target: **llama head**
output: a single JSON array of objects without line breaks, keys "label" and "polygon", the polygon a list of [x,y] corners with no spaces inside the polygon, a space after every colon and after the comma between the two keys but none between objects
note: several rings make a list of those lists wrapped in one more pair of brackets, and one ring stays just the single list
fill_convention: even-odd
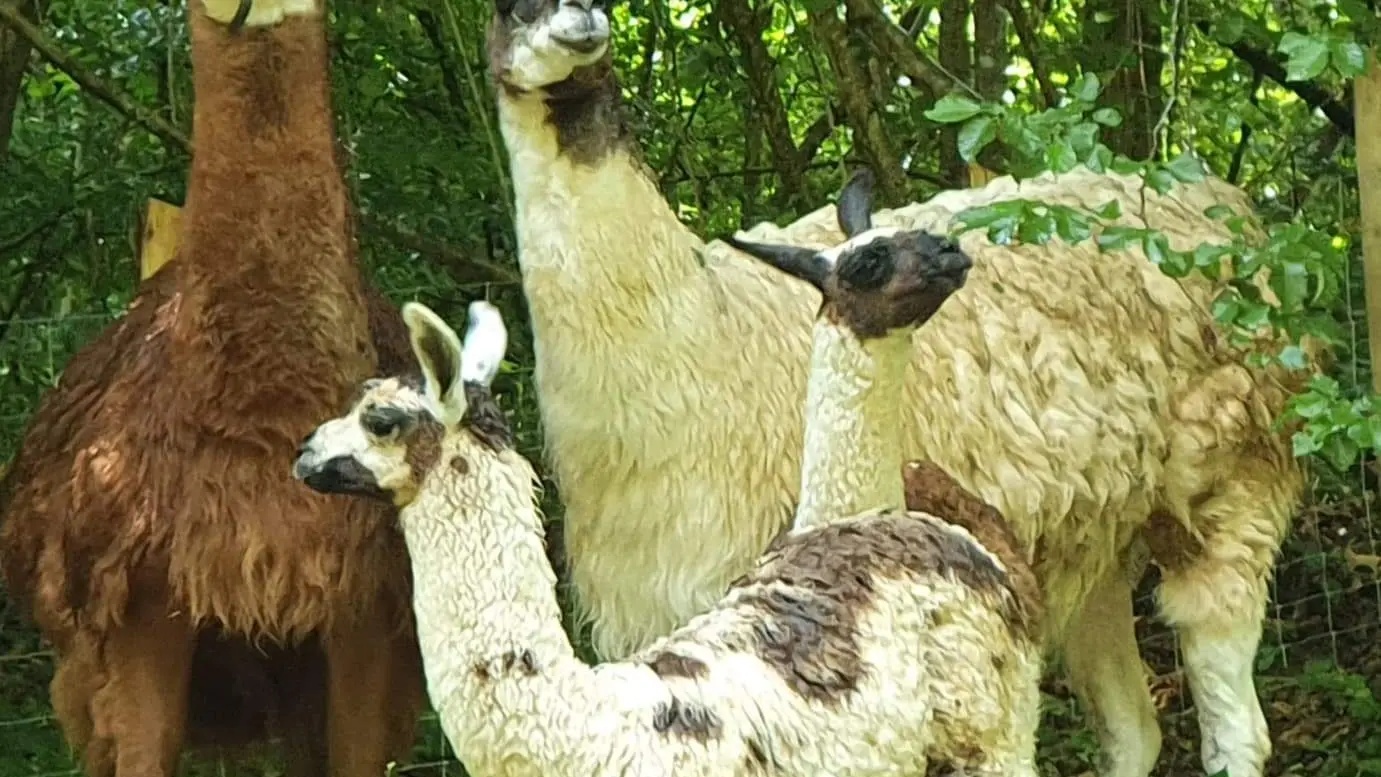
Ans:
[{"label": "llama head", "polygon": [[512,445],[506,419],[491,396],[490,385],[506,352],[507,332],[499,311],[487,302],[477,301],[470,305],[464,345],[453,330],[430,309],[419,303],[406,303],[401,310],[423,375],[420,382],[399,377],[375,378],[364,383],[360,395],[345,415],[322,423],[303,441],[293,467],[294,476],[315,490],[326,493],[351,494],[385,499],[402,508],[414,499],[422,482],[448,452],[463,461],[466,451],[478,447],[498,452]]},{"label": "llama head", "polygon": [[496,0],[494,17],[488,29],[490,72],[506,88],[522,92],[552,87],[578,78],[580,72],[589,72],[593,66],[602,63],[607,67],[610,53],[610,27],[607,0]]},{"label": "llama head", "polygon": [[265,27],[275,25],[292,16],[318,16],[324,11],[324,0],[200,0],[204,13],[213,20],[228,26],[232,32],[244,27]]},{"label": "llama head", "polygon": [[953,293],[963,287],[973,262],[954,241],[922,231],[872,226],[871,215],[873,176],[866,168],[853,175],[840,194],[837,210],[839,224],[847,241],[826,251],[794,246],[756,243],[733,237],[726,239],[730,245],[790,275],[813,284],[824,296],[822,312],[830,321],[848,328],[861,340],[879,338],[896,331],[913,329],[927,322]]}]

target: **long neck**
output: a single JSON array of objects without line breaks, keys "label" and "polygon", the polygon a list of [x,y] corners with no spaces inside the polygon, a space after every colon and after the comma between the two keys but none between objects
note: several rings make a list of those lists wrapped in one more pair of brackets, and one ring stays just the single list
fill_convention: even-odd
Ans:
[{"label": "long neck", "polygon": [[851,332],[822,318],[815,325],[807,391],[801,488],[795,523],[796,529],[822,525],[873,508],[903,505],[901,426],[904,375],[910,353],[910,330],[860,342]]},{"label": "long neck", "polygon": [[[482,772],[486,759],[512,745],[504,726],[550,748],[560,742],[572,744],[572,732],[549,730],[554,722],[579,720],[578,710],[593,682],[591,670],[577,658],[563,629],[555,588],[556,579],[543,548],[540,516],[534,504],[533,472],[527,462],[512,450],[497,454],[472,448],[462,452],[469,472],[460,476],[444,461],[424,483],[415,501],[401,511],[400,517],[413,568],[416,625],[429,692],[449,741],[470,769]],[[500,706],[499,698],[514,699],[513,683],[523,683],[522,692],[540,700],[541,710]],[[570,705],[572,714],[559,714],[558,705]]]},{"label": "long neck", "polygon": [[[287,415],[335,411],[360,377],[372,371],[374,357],[351,235],[348,197],[338,158],[329,93],[328,51],[322,12],[291,16],[270,27],[247,27],[235,34],[203,15],[199,3],[189,3],[195,90],[193,155],[185,213],[185,234],[178,261],[186,281],[181,325],[188,345],[199,353],[217,394],[235,406],[222,408],[226,415],[254,410]],[[323,387],[293,376],[343,376],[338,385]]]},{"label": "long neck", "polygon": [[551,345],[553,338],[591,328],[647,327],[665,300],[664,291],[682,286],[704,272],[700,252],[705,244],[678,219],[643,166],[635,141],[622,125],[618,89],[611,74],[602,73],[600,82],[562,89],[559,94],[513,93],[499,88],[499,111],[502,133],[508,149],[516,199],[516,227],[520,260],[537,340]]}]

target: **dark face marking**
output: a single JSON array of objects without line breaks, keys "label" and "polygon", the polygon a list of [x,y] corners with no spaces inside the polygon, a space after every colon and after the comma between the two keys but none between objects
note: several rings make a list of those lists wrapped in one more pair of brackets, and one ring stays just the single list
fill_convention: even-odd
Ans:
[{"label": "dark face marking", "polygon": [[997,557],[1006,569],[1008,584],[1014,596],[1015,604],[1010,623],[1021,633],[1031,635],[1039,630],[1044,608],[1043,592],[1027,560],[1027,555],[1010,526],[999,511],[968,490],[941,468],[931,462],[911,461],[903,465],[903,482],[907,509],[927,513],[968,531],[991,553]]},{"label": "dark face marking", "polygon": [[708,673],[708,669],[704,663],[696,659],[683,656],[667,651],[662,651],[646,663],[661,678],[678,677],[696,679],[704,677]]},{"label": "dark face marking", "polygon": [[[876,577],[899,579],[909,576],[951,575],[970,588],[1000,602],[1011,600],[1007,577],[982,550],[941,526],[902,511],[893,512],[828,526],[806,535],[781,535],[753,571],[731,584],[737,600],[763,613],[745,642],[733,648],[753,652],[782,676],[787,685],[802,697],[832,705],[855,690],[864,673],[857,642],[857,620],[871,605]],[[1010,622],[1017,621],[1016,613],[1003,612]]]},{"label": "dark face marking", "polygon": [[328,494],[345,494],[382,500],[391,502],[391,496],[379,486],[372,472],[350,456],[339,456],[328,460],[315,470],[303,478],[303,483],[314,490]]},{"label": "dark face marking", "polygon": [[942,304],[964,285],[973,261],[952,242],[923,232],[904,232],[878,238],[841,255],[832,278],[825,283],[826,314],[831,320],[850,328],[861,339],[878,338],[893,330],[922,325],[937,313]]},{"label": "dark face marking", "polygon": [[429,413],[423,413],[415,417],[415,421],[406,437],[401,440],[406,447],[404,460],[411,472],[414,481],[420,483],[426,475],[438,464],[442,451],[442,442],[445,435],[445,429],[441,422]]},{"label": "dark face marking", "polygon": [[457,455],[451,458],[449,464],[454,471],[461,475],[467,475],[470,471],[470,466],[467,460],[462,456]]},{"label": "dark face marking", "polygon": [[660,733],[690,737],[703,742],[721,735],[722,725],[718,717],[706,707],[692,702],[684,702],[673,696],[669,702],[658,704],[653,711],[653,728]]},{"label": "dark face marking", "polygon": [[387,438],[395,434],[404,435],[416,420],[415,414],[404,409],[383,405],[373,405],[362,412],[360,418],[361,423],[367,433],[378,438]]}]

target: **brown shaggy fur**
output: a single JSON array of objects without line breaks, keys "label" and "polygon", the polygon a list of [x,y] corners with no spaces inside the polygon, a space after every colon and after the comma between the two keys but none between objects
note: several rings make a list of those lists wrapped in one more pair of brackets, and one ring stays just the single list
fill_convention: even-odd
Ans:
[{"label": "brown shaggy fur", "polygon": [[324,775],[339,777],[379,777],[387,761],[406,757],[424,696],[409,604],[411,581],[406,551],[387,506],[315,493],[289,477],[293,451],[312,427],[342,410],[358,383],[374,372],[416,372],[398,311],[377,293],[364,291],[355,255],[347,195],[337,161],[329,91],[324,21],[295,17],[274,28],[230,34],[189,3],[196,95],[193,160],[180,258],[142,286],[127,314],[72,358],[58,386],[43,399],[1,491],[0,557],[9,591],[58,649],[52,701],[67,738],[93,776],[168,777],[185,743],[239,746],[275,735],[285,736],[291,775]]}]

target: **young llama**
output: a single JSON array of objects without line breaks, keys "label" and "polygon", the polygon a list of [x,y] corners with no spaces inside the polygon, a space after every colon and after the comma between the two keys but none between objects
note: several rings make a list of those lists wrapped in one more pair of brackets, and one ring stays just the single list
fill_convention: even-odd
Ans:
[{"label": "young llama", "polygon": [[35,413],[4,486],[0,556],[9,593],[35,620],[58,654],[50,695],[65,736],[91,777],[172,777],[185,746],[237,747],[281,736],[291,777],[377,777],[409,753],[425,691],[411,613],[410,566],[390,507],[313,493],[284,471],[300,439],[319,421],[346,406],[360,381],[377,370],[415,370],[398,310],[362,287],[330,107],[325,11],[319,0],[190,0],[188,7],[195,85],[194,144],[180,257],[140,287],[126,314],[76,354]]},{"label": "young llama", "polygon": [[[494,777],[592,777],[623,775],[881,775],[950,772],[997,777],[1033,777],[1041,665],[1036,587],[1019,556],[991,554],[967,532],[931,514],[901,510],[897,503],[783,535],[715,607],[626,661],[590,667],[578,659],[561,625],[553,571],[545,556],[531,468],[515,451],[488,387],[507,344],[502,319],[491,305],[472,303],[465,344],[427,308],[412,303],[403,310],[425,378],[422,387],[395,378],[371,381],[349,414],[323,424],[304,443],[293,473],[313,487],[332,492],[374,495],[397,503],[414,567],[416,616],[430,695],[451,744],[470,773]],[[822,287],[827,300],[812,380],[823,384],[807,423],[854,424],[864,419],[837,412],[853,403],[851,366],[888,358],[874,347],[923,323],[962,282],[970,260],[946,242],[914,233],[865,235],[808,263],[780,266]],[[1002,518],[929,466],[907,468],[914,501],[947,507],[1001,530]],[[835,465],[822,489],[849,489],[856,475],[843,455],[830,458]],[[901,482],[900,447],[881,457]]]},{"label": "young llama", "polygon": [[[1093,243],[997,246],[975,231],[961,241],[977,263],[973,280],[914,340],[899,428],[906,456],[933,461],[1006,515],[1035,560],[1049,609],[1044,642],[1061,651],[1103,747],[1103,777],[1145,777],[1157,759],[1161,738],[1132,627],[1130,552],[1145,541],[1161,568],[1160,613],[1178,632],[1187,679],[1197,705],[1206,770],[1259,777],[1271,746],[1251,674],[1276,553],[1303,484],[1285,437],[1270,427],[1300,375],[1249,368],[1210,315],[1214,285],[1203,276],[1174,280],[1137,254],[1100,254]],[[802,422],[814,301],[808,288],[776,284],[763,266],[721,242],[706,243],[681,224],[644,168],[626,123],[611,63],[606,5],[585,0],[500,0],[489,28],[490,66],[515,184],[519,255],[535,340],[536,378],[548,451],[566,510],[563,529],[570,580],[603,657],[624,656],[708,608],[791,519],[801,475]],[[1231,234],[1202,213],[1211,204],[1251,210],[1242,192],[1213,179],[1163,195],[1143,191],[1141,179],[1086,171],[1016,183],[1008,178],[874,215],[878,225],[946,233],[958,210],[1020,197],[1078,207],[1120,203],[1122,224],[1156,227],[1180,250]],[[761,224],[744,237],[816,250],[841,243],[832,208],[823,208],[784,229]]]}]

